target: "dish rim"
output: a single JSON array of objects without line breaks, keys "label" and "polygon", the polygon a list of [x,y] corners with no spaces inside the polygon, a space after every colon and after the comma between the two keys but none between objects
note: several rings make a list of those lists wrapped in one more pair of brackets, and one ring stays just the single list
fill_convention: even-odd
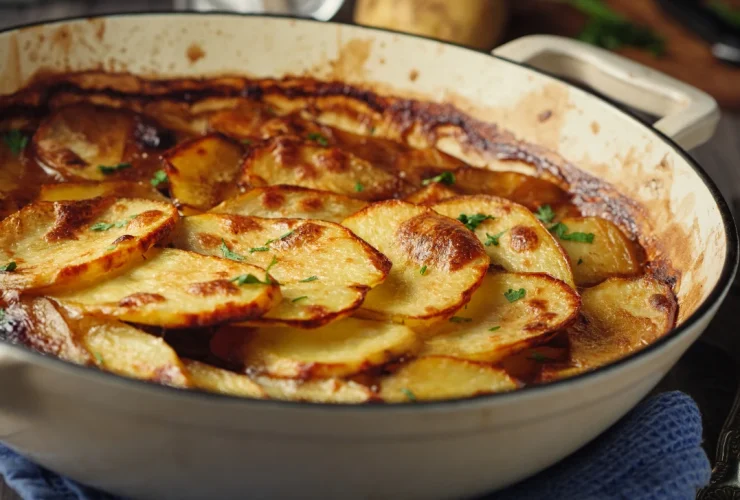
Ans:
[{"label": "dish rim", "polygon": [[737,227],[728,203],[712,179],[694,159],[672,139],[632,112],[616,105],[612,101],[571,83],[563,78],[538,69],[526,63],[518,62],[481,50],[473,49],[460,44],[389,29],[335,21],[323,21],[289,15],[257,13],[244,13],[218,10],[206,11],[185,10],[177,11],[154,10],[149,11],[104,13],[87,16],[74,16],[30,22],[0,29],[0,34],[43,25],[107,18],[147,16],[218,16],[272,18],[339,26],[350,26],[361,30],[390,33],[406,37],[432,41],[488,56],[556,80],[575,90],[587,94],[621,114],[656,136],[673,149],[692,169],[709,190],[722,218],[726,247],[726,254],[718,280],[707,297],[684,322],[641,350],[635,351],[616,361],[565,379],[525,386],[514,391],[436,401],[421,401],[412,403],[356,404],[344,404],[247,398],[198,390],[193,388],[183,389],[118,375],[89,366],[79,365],[35,351],[23,345],[0,339],[0,346],[5,346],[50,367],[71,370],[81,375],[93,373],[105,380],[126,384],[133,388],[148,389],[168,394],[208,401],[229,402],[233,404],[269,406],[298,410],[330,409],[335,413],[347,411],[386,412],[417,410],[444,410],[484,404],[493,401],[501,401],[522,395],[535,395],[539,393],[563,388],[586,379],[604,375],[648,356],[688,332],[709,313],[716,304],[723,301],[732,284],[738,268],[739,247]]}]

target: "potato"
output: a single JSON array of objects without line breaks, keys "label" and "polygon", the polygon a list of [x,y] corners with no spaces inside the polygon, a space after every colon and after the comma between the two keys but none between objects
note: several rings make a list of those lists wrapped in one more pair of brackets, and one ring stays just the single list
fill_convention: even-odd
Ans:
[{"label": "potato", "polygon": [[239,191],[235,181],[241,168],[242,146],[217,133],[185,141],[163,154],[163,160],[170,184],[170,192],[178,204],[199,210],[208,210],[225,199],[236,195]]},{"label": "potato", "polygon": [[675,327],[677,304],[670,287],[647,275],[635,278],[610,278],[595,287],[585,289],[582,293],[582,316],[576,324],[567,331],[570,345],[570,364],[565,366],[556,366],[550,367],[544,378],[549,380],[573,375],[605,365],[634,352],[652,343]]},{"label": "potato", "polygon": [[334,193],[303,188],[295,186],[277,186],[255,188],[241,195],[226,200],[209,211],[213,213],[220,213],[271,218],[284,218],[313,219],[339,223],[347,217],[365,207],[367,202]]},{"label": "potato", "polygon": [[388,259],[340,225],[322,221],[297,219],[269,219],[219,214],[204,214],[185,218],[174,238],[174,243],[177,247],[205,254],[246,261],[265,268],[275,259],[271,272],[283,287],[284,298],[282,303],[263,317],[253,320],[250,324],[282,324],[307,328],[314,328],[348,315],[359,307],[368,290],[383,282],[392,266]]},{"label": "potato", "polygon": [[258,138],[262,138],[261,128],[263,124],[275,116],[263,104],[250,101],[241,101],[232,109],[221,110],[210,114],[208,121],[209,128],[214,131],[222,133],[226,135],[237,139]]},{"label": "potato", "polygon": [[[279,287],[262,269],[251,265],[174,249],[157,249],[148,252],[144,261],[135,266],[127,268],[124,273],[85,288],[57,292],[53,296],[71,307],[89,314],[105,315],[132,322],[169,328],[204,326],[259,317],[276,305],[281,299]],[[240,283],[234,279],[251,274],[262,282]]]},{"label": "potato", "polygon": [[403,365],[394,373],[383,378],[380,385],[380,396],[384,401],[394,403],[464,398],[499,392],[509,391],[518,388],[519,384],[502,370],[488,365],[465,360],[439,356],[424,356]]},{"label": "potato", "polygon": [[343,224],[356,234],[379,250],[394,263],[386,282],[369,292],[358,314],[371,319],[388,320],[407,324],[413,328],[423,328],[432,323],[446,319],[470,300],[471,296],[481,283],[490,263],[483,247],[474,235],[458,222],[442,216],[430,209],[395,200],[376,203],[346,219]]},{"label": "potato", "polygon": [[555,239],[535,216],[524,207],[504,199],[485,195],[470,195],[447,199],[432,206],[435,211],[452,218],[477,217],[479,221],[474,232],[483,243],[492,263],[510,272],[546,273],[574,287],[573,274],[566,254]]},{"label": "potato", "polygon": [[446,199],[458,196],[458,193],[440,183],[433,182],[421,188],[405,198],[407,202],[419,205],[432,205]]},{"label": "potato", "polygon": [[185,370],[194,387],[201,390],[235,396],[260,399],[265,399],[267,396],[265,390],[246,375],[236,373],[193,360],[183,359]]},{"label": "potato", "polygon": [[456,181],[454,185],[455,189],[463,194],[485,194],[505,198],[525,206],[534,211],[542,205],[556,206],[568,201],[568,194],[556,185],[548,181],[516,172],[504,171],[493,171],[472,167],[463,167],[454,172]]},{"label": "potato", "polygon": [[[579,218],[565,218],[560,222],[566,226],[564,237],[569,239],[560,238],[559,242],[566,252],[570,260],[576,285],[581,286],[587,286],[597,284],[610,277],[625,277],[637,275],[641,272],[640,260],[634,244],[627,238],[615,224],[602,218],[594,217],[583,217]],[[581,233],[586,236],[593,234],[592,243],[572,239],[573,233]]]},{"label": "potato", "polygon": [[575,291],[564,283],[544,274],[521,274],[490,272],[479,289],[474,293],[470,303],[429,339],[422,350],[422,355],[442,355],[476,361],[497,362],[509,355],[546,341],[556,331],[566,327],[576,319],[581,301]]},{"label": "potato", "polygon": [[280,137],[270,140],[265,144],[252,147],[244,162],[241,181],[248,186],[255,187],[284,184],[329,191],[366,200],[374,200],[397,197],[408,191],[407,185],[399,178],[351,154],[334,147],[323,147],[317,142],[288,137]]},{"label": "potato", "polygon": [[138,198],[169,202],[169,200],[160,193],[150,184],[131,181],[106,181],[102,182],[71,182],[41,185],[37,201],[72,201],[111,196],[119,198]]},{"label": "potato", "polygon": [[28,188],[26,184],[27,168],[22,158],[24,154],[23,151],[16,151],[11,149],[8,144],[8,138],[15,137],[14,147],[24,147],[29,137],[18,131],[9,131],[5,132],[0,132],[0,220],[10,214],[18,210],[22,204],[22,200],[17,199],[18,192]]},{"label": "potato", "polygon": [[[244,366],[248,372],[263,373],[273,377],[306,379],[348,376],[414,352],[419,346],[415,332],[404,326],[352,318],[348,318],[323,327],[309,331],[287,327],[238,330],[227,329],[218,331],[215,335],[228,335],[227,339],[214,338],[211,345],[214,354],[229,362]],[[219,345],[229,347],[219,349]]]},{"label": "potato", "polygon": [[35,202],[0,222],[0,270],[0,289],[34,290],[52,285],[82,284],[97,280],[105,274],[140,256],[150,247],[168,235],[178,219],[177,210],[169,203],[140,199],[97,198],[90,200],[63,202]]},{"label": "potato", "polygon": [[323,403],[330,403],[347,404],[367,402],[376,398],[370,389],[358,383],[335,378],[303,380],[274,378],[261,375],[254,378],[271,399]]}]

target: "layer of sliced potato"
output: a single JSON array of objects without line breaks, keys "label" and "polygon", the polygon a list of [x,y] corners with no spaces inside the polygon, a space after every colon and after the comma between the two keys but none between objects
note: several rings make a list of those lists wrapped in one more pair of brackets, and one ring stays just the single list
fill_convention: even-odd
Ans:
[{"label": "layer of sliced potato", "polygon": [[314,189],[330,191],[366,200],[376,200],[396,197],[408,190],[407,185],[399,178],[351,154],[334,147],[324,147],[312,141],[287,137],[278,137],[269,141],[265,144],[252,147],[243,165],[242,182],[251,187],[259,187],[284,184],[293,185]]},{"label": "layer of sliced potato", "polygon": [[552,333],[567,326],[575,320],[579,311],[580,299],[574,290],[564,283],[544,274],[520,274],[491,272],[487,276],[466,307],[438,330],[426,342],[421,354],[449,356],[477,361],[496,362],[514,353],[546,341]]},{"label": "layer of sliced potato", "polygon": [[182,362],[193,387],[206,391],[242,397],[261,399],[266,398],[266,393],[259,385],[246,375],[236,373],[193,360],[183,359]]},{"label": "layer of sliced potato", "polygon": [[384,401],[396,403],[464,398],[499,392],[511,391],[519,387],[519,384],[503,371],[490,365],[464,360],[440,356],[425,356],[411,361],[403,365],[394,373],[382,379],[380,386],[380,396]]},{"label": "layer of sliced potato", "polygon": [[485,194],[505,198],[534,210],[543,205],[550,205],[554,206],[564,203],[568,198],[568,194],[556,185],[548,181],[516,172],[504,171],[493,171],[472,167],[464,167],[455,171],[455,189],[463,194]]},{"label": "layer of sliced potato", "polygon": [[405,198],[406,201],[419,205],[432,205],[446,199],[458,196],[458,193],[447,187],[441,183],[433,182],[413,193]]},{"label": "layer of sliced potato", "polygon": [[458,220],[463,216],[479,216],[490,217],[477,225],[474,232],[483,244],[492,264],[500,266],[509,272],[546,273],[574,287],[573,273],[566,254],[555,239],[535,216],[525,207],[501,198],[485,195],[470,195],[447,199],[431,207],[439,213]]},{"label": "layer of sliced potato", "polygon": [[12,150],[8,144],[8,138],[17,135],[20,142],[19,146],[28,140],[26,135],[18,131],[0,131],[0,220],[10,214],[18,210],[28,200],[18,199],[18,194],[26,191],[28,180],[27,178],[29,169],[23,160],[24,152]]},{"label": "layer of sliced potato", "polygon": [[[87,313],[109,316],[127,321],[170,328],[204,326],[233,321],[245,320],[263,315],[281,300],[280,287],[259,268],[251,265],[174,249],[152,249],[141,263],[126,269],[123,273],[85,288],[57,292],[55,297],[72,307]],[[233,279],[250,274],[263,282],[238,284]]]},{"label": "layer of sliced potato", "polygon": [[274,378],[262,375],[254,378],[271,399],[308,402],[345,404],[362,403],[377,399],[370,389],[358,383],[335,378],[303,380]]},{"label": "layer of sliced potato", "polygon": [[565,218],[560,222],[567,227],[567,234],[577,233],[590,234],[594,235],[592,244],[561,238],[559,242],[566,252],[570,260],[576,285],[581,286],[587,286],[596,284],[610,277],[624,277],[633,276],[640,273],[641,269],[640,262],[635,246],[621,231],[615,224],[602,218],[594,217],[583,217],[579,218]]},{"label": "layer of sliced potato", "polygon": [[421,328],[434,322],[446,319],[465,304],[480,284],[489,266],[489,259],[477,238],[458,222],[442,216],[430,209],[399,201],[387,201],[374,204],[345,220],[343,224],[390,259],[393,265],[385,282],[369,292],[359,314],[372,319],[390,320]]},{"label": "layer of sliced potato", "polygon": [[595,287],[585,289],[582,293],[582,316],[578,322],[568,330],[568,338],[570,345],[570,365],[549,367],[549,373],[544,375],[546,379],[561,378],[599,367],[614,361],[650,344],[671,330],[675,325],[677,304],[670,287],[648,276],[633,278],[610,278]]},{"label": "layer of sliced potato", "polygon": [[169,201],[150,184],[131,181],[104,181],[102,182],[72,182],[42,185],[38,197],[38,201],[70,201],[92,199],[91,198],[112,196],[118,198],[140,198],[161,201]]},{"label": "layer of sliced potato", "polygon": [[[371,367],[380,365],[415,351],[419,346],[416,333],[402,325],[348,318],[311,331],[286,327],[282,328],[262,328],[244,331],[228,329],[218,331],[212,342],[213,353],[232,363],[239,363],[247,370],[276,377],[305,379],[352,375]],[[218,335],[227,335],[229,339],[218,339]],[[229,347],[222,352],[218,345]]]},{"label": "layer of sliced potato", "polygon": [[241,195],[226,200],[209,211],[213,213],[221,213],[270,218],[290,218],[322,220],[339,223],[350,215],[362,209],[368,204],[364,201],[325,191],[320,191],[294,186],[271,186],[260,188],[255,188]]},{"label": "layer of sliced potato", "polygon": [[51,285],[82,284],[100,279],[105,274],[140,256],[150,247],[169,234],[178,219],[177,210],[170,203],[141,199],[96,198],[91,200],[64,202],[34,202],[0,222],[0,267],[7,269],[0,272],[0,289],[37,289]]},{"label": "layer of sliced potato", "polygon": [[243,149],[241,145],[219,134],[212,134],[185,141],[165,153],[163,158],[170,185],[170,192],[177,204],[200,210],[208,210],[225,199],[236,195],[239,191],[235,181],[240,170]]}]

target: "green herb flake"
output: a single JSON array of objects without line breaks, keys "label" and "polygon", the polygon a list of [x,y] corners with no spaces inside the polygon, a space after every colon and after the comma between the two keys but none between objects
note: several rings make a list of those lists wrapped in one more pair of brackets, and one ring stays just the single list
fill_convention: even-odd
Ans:
[{"label": "green herb flake", "polygon": [[736,8],[722,0],[713,0],[708,3],[707,7],[719,17],[730,24],[740,29],[740,9]]},{"label": "green herb flake", "polygon": [[122,170],[128,169],[132,167],[131,163],[125,162],[110,166],[100,165],[99,164],[98,169],[101,173],[105,175],[109,175]]},{"label": "green herb flake", "polygon": [[252,140],[247,138],[240,140],[241,144],[249,146],[250,145],[252,145]]},{"label": "green herb flake", "polygon": [[3,139],[5,143],[8,147],[14,156],[18,156],[24,150],[28,143],[29,137],[17,129],[13,129],[3,134]]},{"label": "green herb flake", "polygon": [[245,260],[245,257],[230,250],[226,244],[224,239],[222,238],[220,249],[223,257],[228,259],[241,262]]},{"label": "green herb flake", "polygon": [[265,280],[267,284],[272,283],[268,274],[272,267],[274,267],[278,262],[277,258],[273,255],[273,257],[270,263],[267,267],[265,271],[266,275]]},{"label": "green herb flake", "polygon": [[269,245],[274,242],[282,240],[288,237],[295,232],[292,230],[282,235],[277,238],[272,239],[268,239],[263,246],[250,248],[249,253],[261,252],[266,252],[270,250]]},{"label": "green herb flake", "polygon": [[526,291],[523,287],[517,290],[510,289],[504,293],[505,298],[511,303],[512,303],[524,298],[526,295]]},{"label": "green herb flake", "polygon": [[470,215],[462,213],[458,216],[457,220],[463,223],[469,230],[474,231],[483,221],[488,220],[492,220],[496,219],[492,216],[479,213]]},{"label": "green herb flake", "polygon": [[357,182],[354,188],[356,192],[362,192],[364,189],[363,183]]},{"label": "green herb flake", "polygon": [[104,250],[108,251],[111,251],[116,249],[117,247],[116,245],[112,245],[108,247]]},{"label": "green herb flake", "polygon": [[17,263],[15,261],[11,261],[4,265],[5,266],[0,266],[0,272],[11,272],[15,271],[17,267]]},{"label": "green herb flake", "polygon": [[99,232],[106,231],[114,227],[116,223],[111,223],[99,222],[94,224],[90,227],[91,232],[92,231]]},{"label": "green herb flake", "polygon": [[313,276],[300,280],[300,282],[310,282],[318,280],[318,277],[316,276]]},{"label": "green herb flake", "polygon": [[426,186],[432,183],[439,183],[447,185],[451,185],[455,184],[456,180],[454,173],[449,171],[444,172],[431,178],[426,179],[422,181],[422,185]]},{"label": "green herb flake", "polygon": [[376,127],[374,126],[372,126],[369,131],[370,135],[374,135],[376,131]]},{"label": "green herb flake", "polygon": [[467,323],[472,322],[472,318],[468,318],[456,316],[452,316],[449,321],[455,323]]},{"label": "green herb flake", "polygon": [[588,233],[578,232],[568,233],[568,227],[562,223],[557,223],[549,228],[550,231],[560,239],[566,241],[572,241],[592,244],[594,240],[595,236],[593,233]]},{"label": "green herb flake", "polygon": [[538,209],[535,215],[538,219],[544,223],[550,223],[554,220],[555,214],[550,205],[541,205]]},{"label": "green herb flake", "polygon": [[493,332],[498,330],[502,327],[500,326],[495,326],[488,329],[489,332]]},{"label": "green herb flake", "polygon": [[500,244],[500,239],[506,231],[505,230],[495,235],[492,235],[488,233],[486,233],[487,240],[485,242],[485,246],[499,246]]},{"label": "green herb flake", "polygon": [[577,262],[577,265],[581,265],[583,263],[583,259],[581,258],[579,258]]},{"label": "green herb flake", "polygon": [[533,360],[539,363],[543,363],[547,361],[553,361],[553,358],[551,358],[538,352],[534,351],[533,351],[529,357],[529,359]]},{"label": "green herb flake", "polygon": [[304,299],[306,299],[309,297],[307,296],[301,296],[296,298],[291,301],[292,302],[294,303]]},{"label": "green herb flake", "polygon": [[427,266],[425,265],[421,267],[420,271],[420,275],[424,276],[426,274],[427,270]]},{"label": "green herb flake", "polygon": [[4,323],[6,319],[6,311],[4,308],[0,308],[0,323]]},{"label": "green herb flake", "polygon": [[157,187],[161,184],[166,182],[168,181],[168,177],[167,173],[163,170],[157,170],[159,171],[155,172],[150,182],[152,186]]},{"label": "green herb flake", "polygon": [[96,360],[98,365],[104,365],[104,359],[100,353],[96,351],[94,351],[92,352]]},{"label": "green herb flake", "polygon": [[249,253],[261,252],[265,252],[269,251],[269,247],[265,246],[260,246],[262,247],[253,247],[249,249]]},{"label": "green herb flake", "polygon": [[236,284],[236,285],[241,286],[247,284],[270,284],[270,281],[263,281],[258,278],[251,273],[244,275],[240,275],[230,280]]},{"label": "green herb flake", "polygon": [[402,388],[401,391],[406,397],[409,401],[415,402],[418,400],[417,399],[415,395],[410,389],[406,388]]},{"label": "green herb flake", "polygon": [[317,143],[322,146],[328,146],[329,142],[327,138],[321,134],[316,132],[313,132],[308,134],[308,139],[309,139],[316,142]]}]

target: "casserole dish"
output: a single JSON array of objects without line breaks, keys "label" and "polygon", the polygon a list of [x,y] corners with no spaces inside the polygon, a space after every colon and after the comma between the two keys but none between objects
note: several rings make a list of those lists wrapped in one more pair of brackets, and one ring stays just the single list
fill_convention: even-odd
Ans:
[{"label": "casserole dish", "polygon": [[[552,37],[523,38],[496,50],[500,58],[433,41],[371,29],[273,17],[182,13],[114,16],[57,22],[11,30],[0,35],[0,94],[14,93],[40,71],[64,72],[100,69],[156,77],[244,74],[260,78],[297,74],[338,81],[375,92],[452,104],[474,118],[509,129],[516,138],[538,146],[525,158],[513,138],[496,143],[496,128],[466,159],[479,166],[507,154],[522,160],[521,167],[557,174],[597,210],[610,211],[609,191],[582,172],[599,177],[642,206],[641,224],[648,224],[657,249],[679,272],[674,287],[679,302],[678,327],[654,344],[618,362],[572,379],[478,399],[413,405],[341,407],[246,400],[162,388],[84,369],[5,343],[0,344],[0,439],[38,463],[92,486],[133,498],[292,497],[307,493],[333,498],[345,497],[442,498],[475,495],[503,487],[543,469],[585,444],[622,416],[653,387],[711,321],[735,274],[738,241],[728,208],[709,179],[683,151],[709,139],[718,118],[715,102],[699,91],[603,51]],[[503,57],[578,78],[633,106],[664,117],[651,128],[593,96],[560,81],[507,60]],[[455,143],[437,145],[455,152]]]}]

